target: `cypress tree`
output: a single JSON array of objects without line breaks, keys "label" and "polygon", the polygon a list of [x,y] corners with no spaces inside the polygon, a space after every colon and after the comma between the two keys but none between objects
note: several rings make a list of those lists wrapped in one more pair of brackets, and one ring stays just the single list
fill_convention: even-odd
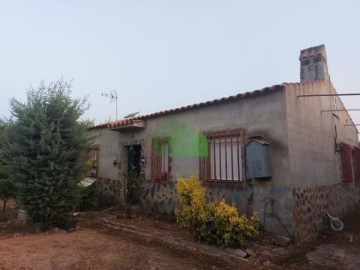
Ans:
[{"label": "cypress tree", "polygon": [[46,226],[59,225],[67,212],[75,209],[79,190],[78,184],[84,175],[84,153],[90,144],[87,129],[87,123],[79,119],[88,106],[87,99],[71,99],[71,83],[60,80],[47,85],[43,83],[37,88],[31,88],[27,93],[27,98],[25,102],[21,102],[13,98],[10,102],[12,117],[10,121],[10,144],[9,153],[13,160],[11,164],[11,170],[17,185],[17,200],[21,202],[33,222],[38,222]]}]

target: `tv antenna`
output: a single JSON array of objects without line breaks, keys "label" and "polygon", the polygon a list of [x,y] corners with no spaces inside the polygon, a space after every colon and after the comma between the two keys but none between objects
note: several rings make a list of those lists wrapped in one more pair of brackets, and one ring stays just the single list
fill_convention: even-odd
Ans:
[{"label": "tv antenna", "polygon": [[101,93],[101,96],[104,96],[110,98],[110,102],[115,102],[116,104],[116,116],[115,120],[119,119],[118,118],[118,96],[116,90],[112,90],[112,91],[109,92],[111,93]]}]

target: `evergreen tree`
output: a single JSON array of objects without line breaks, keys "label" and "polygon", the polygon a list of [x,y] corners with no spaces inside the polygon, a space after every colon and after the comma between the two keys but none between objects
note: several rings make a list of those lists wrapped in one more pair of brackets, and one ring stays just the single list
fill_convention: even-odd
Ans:
[{"label": "evergreen tree", "polygon": [[8,165],[7,167],[8,161],[8,156],[6,152],[7,148],[6,146],[7,138],[7,123],[1,119],[0,120],[0,181],[3,180],[5,180],[9,178]]},{"label": "evergreen tree", "polygon": [[12,118],[10,122],[10,155],[13,160],[11,164],[11,171],[17,184],[17,198],[23,205],[34,222],[39,222],[46,226],[58,225],[63,219],[66,213],[73,210],[77,201],[79,189],[78,184],[83,177],[84,167],[84,151],[89,147],[90,141],[88,135],[86,122],[80,121],[80,117],[87,108],[87,99],[74,99],[70,97],[72,87],[70,83],[60,80],[47,86],[42,83],[37,89],[31,88],[27,93],[27,100],[23,103],[15,99],[10,100]]},{"label": "evergreen tree", "polygon": [[6,205],[9,199],[15,195],[15,186],[11,179],[10,180],[9,165],[10,159],[7,153],[6,154],[7,148],[7,128],[8,126],[6,122],[0,119],[0,199],[2,200],[3,204],[2,213],[5,213]]}]

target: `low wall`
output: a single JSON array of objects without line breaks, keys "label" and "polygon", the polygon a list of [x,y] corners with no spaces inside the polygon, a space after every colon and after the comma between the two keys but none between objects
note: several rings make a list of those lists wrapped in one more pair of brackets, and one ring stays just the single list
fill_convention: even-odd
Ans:
[{"label": "low wall", "polygon": [[295,232],[294,233],[296,239],[302,239],[308,235],[323,229],[326,223],[323,215],[321,211],[323,209],[339,217],[342,217],[349,213],[360,205],[360,181],[345,183],[339,183],[329,186],[321,186],[305,188],[293,188],[294,207],[293,216]]},{"label": "low wall", "polygon": [[151,181],[147,181],[145,185],[144,196],[141,200],[141,205],[146,212],[150,213],[154,213],[174,215],[175,210],[178,206],[178,202],[175,189],[176,183],[171,181],[164,183],[159,183]]},{"label": "low wall", "polygon": [[[234,203],[240,213],[244,213],[250,215],[254,212],[258,213],[261,223],[265,225],[265,230],[275,233],[289,236],[293,236],[293,227],[292,214],[293,210],[292,189],[284,187],[274,187],[270,185],[245,186],[233,185],[206,185],[207,192],[206,196],[209,201],[225,199],[226,202],[230,204]],[[175,188],[177,183],[172,181],[165,183],[156,183],[148,180],[145,187],[145,195],[141,202],[143,208],[148,212],[173,215],[175,210],[179,206]]]},{"label": "low wall", "polygon": [[[245,213],[249,215],[254,212],[258,213],[261,224],[265,226],[265,230],[277,234],[293,237],[298,240],[323,229],[326,223],[321,210],[324,209],[337,216],[341,217],[350,212],[360,205],[360,181],[348,183],[340,183],[329,186],[322,186],[303,188],[293,188],[272,186],[271,183],[265,184],[254,184],[250,183],[246,186],[206,185],[208,200],[218,200],[225,199],[227,203],[234,203],[237,207],[240,213]],[[158,183],[151,181],[146,181],[144,191],[144,195],[140,202],[141,206],[146,212],[173,215],[175,210],[179,205],[175,190],[176,182],[172,181],[164,183]],[[122,181],[107,179],[100,179],[95,182],[101,194],[111,194],[121,203],[125,203],[125,195]]]},{"label": "low wall", "polygon": [[114,203],[115,201],[121,204],[125,204],[125,194],[124,185],[123,181],[119,180],[115,180],[107,178],[98,178],[95,182],[96,187],[98,191],[99,198],[99,203],[102,205],[110,205]]}]

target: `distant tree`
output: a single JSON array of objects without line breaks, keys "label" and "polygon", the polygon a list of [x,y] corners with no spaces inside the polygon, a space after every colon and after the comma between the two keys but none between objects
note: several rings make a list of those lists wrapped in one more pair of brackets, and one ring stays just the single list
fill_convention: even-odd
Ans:
[{"label": "distant tree", "polygon": [[27,93],[26,102],[21,102],[15,99],[10,100],[12,117],[10,121],[9,135],[10,139],[9,154],[13,160],[10,167],[17,186],[17,200],[22,203],[33,222],[38,222],[46,226],[58,225],[63,219],[66,213],[73,210],[77,201],[79,192],[78,184],[83,176],[84,168],[84,151],[90,146],[90,139],[87,132],[88,122],[80,121],[80,117],[88,107],[87,99],[71,99],[71,83],[60,80],[47,85],[43,83],[37,88],[31,88]]}]

